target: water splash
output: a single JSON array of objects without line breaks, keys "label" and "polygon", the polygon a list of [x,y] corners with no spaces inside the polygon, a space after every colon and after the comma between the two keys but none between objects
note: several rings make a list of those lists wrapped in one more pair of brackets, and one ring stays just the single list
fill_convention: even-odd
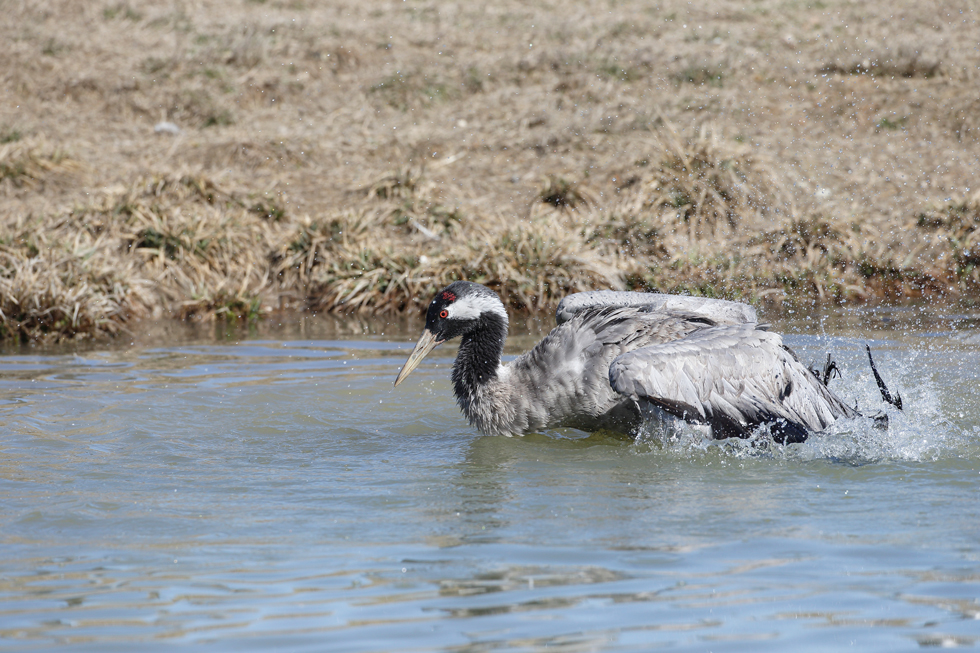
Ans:
[{"label": "water splash", "polygon": [[[834,388],[851,403],[857,405],[867,417],[838,421],[825,430],[814,434],[803,444],[781,445],[775,442],[767,426],[760,427],[749,439],[712,440],[706,427],[688,424],[674,417],[650,414],[637,433],[635,446],[639,452],[654,450],[675,453],[680,456],[699,457],[710,452],[725,457],[806,461],[825,460],[852,465],[861,465],[891,461],[924,462],[969,454],[980,445],[980,427],[960,426],[959,422],[976,422],[977,397],[962,396],[965,401],[950,398],[950,388],[934,379],[929,353],[906,350],[902,361],[890,359],[882,371],[893,393],[898,392],[904,398],[905,410],[899,410],[883,402],[869,366],[856,358],[843,366],[846,385]],[[888,428],[877,428],[871,416],[877,414],[887,414]],[[950,414],[949,403],[959,406],[958,412]]]}]

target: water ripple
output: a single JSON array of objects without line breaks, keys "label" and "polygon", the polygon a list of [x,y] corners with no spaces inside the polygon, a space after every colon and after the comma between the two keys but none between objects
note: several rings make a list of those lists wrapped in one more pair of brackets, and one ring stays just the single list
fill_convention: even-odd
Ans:
[{"label": "water ripple", "polygon": [[[0,648],[107,649],[194,647],[351,651],[610,651],[774,647],[804,651],[837,649],[845,640],[865,649],[977,645],[980,616],[980,415],[975,388],[978,351],[939,333],[909,342],[881,337],[874,344],[881,371],[906,400],[906,412],[889,411],[891,426],[885,433],[856,422],[842,423],[802,445],[776,447],[766,440],[709,443],[692,430],[673,440],[625,438],[567,430],[516,438],[487,438],[471,431],[456,409],[447,377],[451,350],[430,358],[398,392],[390,384],[412,344],[407,333],[395,344],[361,339],[180,345],[67,355],[19,355],[0,358]],[[837,389],[864,407],[880,403],[858,340],[795,335],[792,346],[815,360],[831,347],[845,371]]]}]

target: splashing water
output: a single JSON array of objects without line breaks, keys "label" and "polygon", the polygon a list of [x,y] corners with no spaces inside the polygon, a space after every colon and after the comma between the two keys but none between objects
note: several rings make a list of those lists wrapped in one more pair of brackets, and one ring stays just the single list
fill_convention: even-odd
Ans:
[{"label": "splashing water", "polygon": [[[897,393],[903,397],[904,410],[900,410],[884,402],[867,361],[853,355],[859,343],[852,343],[846,348],[837,347],[847,358],[841,364],[842,378],[831,382],[832,389],[861,410],[867,417],[839,420],[823,431],[812,435],[802,444],[782,445],[775,442],[766,426],[759,427],[751,437],[744,439],[712,440],[708,427],[692,425],[658,411],[657,415],[648,415],[636,436],[638,451],[653,447],[692,456],[711,452],[735,458],[754,457],[801,461],[828,460],[853,465],[860,465],[888,461],[931,461],[970,453],[971,447],[976,448],[980,427],[961,425],[949,417],[942,398],[949,390],[934,379],[933,356],[929,351],[906,350],[901,361],[889,355],[884,370],[878,365],[893,395]],[[977,413],[976,396],[967,395],[957,409],[956,418],[965,418],[968,412]],[[872,417],[879,414],[887,415],[887,428],[878,427]]]}]

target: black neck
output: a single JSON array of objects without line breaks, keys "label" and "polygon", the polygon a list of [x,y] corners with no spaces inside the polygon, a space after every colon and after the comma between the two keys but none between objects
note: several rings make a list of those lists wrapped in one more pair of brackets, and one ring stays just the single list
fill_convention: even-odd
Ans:
[{"label": "black neck", "polygon": [[468,398],[473,389],[488,382],[496,377],[507,332],[507,324],[501,316],[493,313],[484,313],[480,318],[478,326],[462,336],[461,344],[453,368],[452,378],[456,395],[458,399]]}]

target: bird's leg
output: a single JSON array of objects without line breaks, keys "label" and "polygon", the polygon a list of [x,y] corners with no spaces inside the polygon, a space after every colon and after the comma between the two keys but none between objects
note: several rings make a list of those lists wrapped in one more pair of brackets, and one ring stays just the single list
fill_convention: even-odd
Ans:
[{"label": "bird's leg", "polygon": [[823,368],[822,383],[828,387],[829,381],[833,376],[833,372],[837,374],[839,379],[842,375],[835,361],[833,361],[830,353],[828,353],[827,360]]},{"label": "bird's leg", "polygon": [[898,393],[895,394],[894,399],[890,394],[874,363],[869,345],[866,345],[866,350],[868,354],[870,365],[877,384],[884,401],[894,406],[900,410],[902,410],[902,399]]},{"label": "bird's leg", "polygon": [[842,375],[840,369],[834,360],[832,360],[832,355],[828,352],[827,360],[823,366],[822,370],[816,367],[815,364],[811,364],[809,370],[824,386],[828,386],[830,380],[835,372],[839,379]]}]

